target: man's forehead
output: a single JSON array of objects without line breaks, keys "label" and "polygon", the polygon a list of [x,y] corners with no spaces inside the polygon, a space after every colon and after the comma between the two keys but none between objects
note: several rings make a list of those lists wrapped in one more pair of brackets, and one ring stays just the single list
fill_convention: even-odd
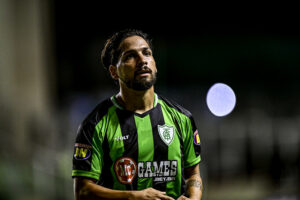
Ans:
[{"label": "man's forehead", "polygon": [[150,48],[148,43],[145,40],[145,39],[139,36],[131,36],[126,38],[125,38],[120,45],[120,47],[122,51],[126,51],[132,49],[149,48]]}]

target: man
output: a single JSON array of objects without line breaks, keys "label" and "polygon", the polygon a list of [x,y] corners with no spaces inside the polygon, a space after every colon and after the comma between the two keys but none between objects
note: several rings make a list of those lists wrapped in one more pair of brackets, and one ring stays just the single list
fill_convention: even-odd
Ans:
[{"label": "man", "polygon": [[116,33],[107,41],[101,56],[104,67],[109,70],[111,77],[119,83],[120,92],[112,97],[102,102],[88,115],[79,128],[76,140],[73,161],[73,171],[75,199],[79,200],[92,199],[161,199],[165,200],[178,199],[202,199],[202,182],[199,169],[200,155],[200,139],[192,115],[182,107],[159,96],[154,92],[157,70],[155,61],[152,53],[151,42],[146,34],[137,30],[125,30]]}]

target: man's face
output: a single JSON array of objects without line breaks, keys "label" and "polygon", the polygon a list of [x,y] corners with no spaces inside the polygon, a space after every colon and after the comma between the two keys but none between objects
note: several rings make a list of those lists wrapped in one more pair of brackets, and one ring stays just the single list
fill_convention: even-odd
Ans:
[{"label": "man's face", "polygon": [[124,39],[120,45],[121,52],[118,61],[116,65],[116,73],[119,80],[120,84],[125,84],[128,88],[141,91],[146,90],[152,87],[156,80],[156,76],[157,70],[155,61],[153,57],[152,52],[148,44],[142,37],[138,36],[131,36]]}]

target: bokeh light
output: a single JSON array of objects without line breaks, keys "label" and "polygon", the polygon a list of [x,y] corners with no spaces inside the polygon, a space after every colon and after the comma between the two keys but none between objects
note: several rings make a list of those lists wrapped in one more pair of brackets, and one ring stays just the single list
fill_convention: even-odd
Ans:
[{"label": "bokeh light", "polygon": [[207,94],[206,102],[209,109],[214,115],[220,117],[225,116],[232,112],[235,106],[236,102],[236,97],[234,91],[227,85],[223,83],[216,83],[210,88]]}]

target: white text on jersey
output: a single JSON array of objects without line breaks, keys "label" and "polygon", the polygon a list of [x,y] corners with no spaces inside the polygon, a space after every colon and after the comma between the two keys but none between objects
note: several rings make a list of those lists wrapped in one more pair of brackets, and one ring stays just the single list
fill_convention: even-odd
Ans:
[{"label": "white text on jersey", "polygon": [[124,135],[126,136],[119,136],[115,137],[115,140],[118,141],[123,140],[127,140],[129,137],[129,135]]}]

